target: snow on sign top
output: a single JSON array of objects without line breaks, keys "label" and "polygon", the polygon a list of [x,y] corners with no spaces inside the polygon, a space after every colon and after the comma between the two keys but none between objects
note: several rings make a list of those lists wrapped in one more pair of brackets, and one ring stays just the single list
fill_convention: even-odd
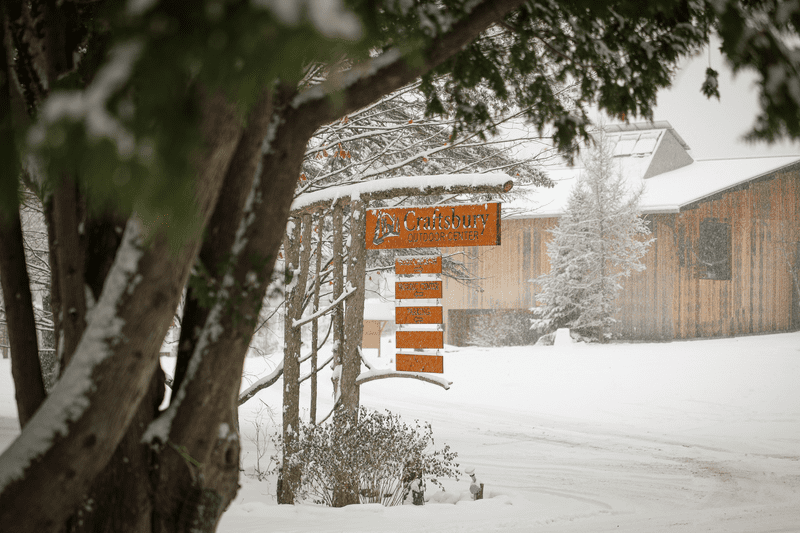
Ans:
[{"label": "snow on sign top", "polygon": [[442,188],[448,190],[463,187],[502,187],[510,182],[511,178],[506,173],[466,173],[457,174],[409,176],[384,179],[378,179],[332,187],[317,191],[301,194],[292,202],[291,211],[297,211],[322,202],[333,204],[336,200],[345,199],[368,198],[373,195],[392,189],[418,189],[422,195],[429,188]]},{"label": "snow on sign top", "polygon": [[393,208],[376,208],[367,210],[366,229],[366,249],[386,249],[469,246],[488,246],[500,244],[500,203],[494,203]]}]

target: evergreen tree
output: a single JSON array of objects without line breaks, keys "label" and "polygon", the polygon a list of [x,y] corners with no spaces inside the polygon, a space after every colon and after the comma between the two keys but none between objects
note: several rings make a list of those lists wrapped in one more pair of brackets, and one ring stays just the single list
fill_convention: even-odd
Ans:
[{"label": "evergreen tree", "polygon": [[638,209],[642,188],[632,192],[626,189],[626,181],[615,164],[611,147],[602,131],[596,141],[597,145],[584,156],[584,171],[570,195],[565,213],[552,231],[553,239],[547,244],[551,270],[534,281],[543,288],[537,299],[540,304],[534,311],[538,317],[533,319],[532,327],[546,332],[560,327],[567,327],[588,338],[602,342],[610,337],[616,309],[614,303],[624,281],[631,273],[645,268],[641,260],[654,239],[642,238],[650,233],[647,223],[639,214]]}]

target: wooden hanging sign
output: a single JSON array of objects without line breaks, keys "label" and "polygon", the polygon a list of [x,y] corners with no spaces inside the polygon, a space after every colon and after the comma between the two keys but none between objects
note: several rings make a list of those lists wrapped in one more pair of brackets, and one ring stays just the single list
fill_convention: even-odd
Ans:
[{"label": "wooden hanging sign", "polygon": [[401,371],[418,372],[439,373],[443,373],[443,356],[437,356],[410,354],[396,354],[396,370]]},{"label": "wooden hanging sign", "polygon": [[438,299],[442,298],[442,281],[410,281],[406,282],[395,282],[395,299]]},{"label": "wooden hanging sign", "polygon": [[420,306],[418,307],[395,307],[395,324],[443,324],[443,310],[442,306]]},{"label": "wooden hanging sign", "polygon": [[500,245],[500,202],[482,204],[450,205],[392,208],[378,208],[368,209],[366,215],[366,249],[388,249],[438,247],[487,246]]},{"label": "wooden hanging sign", "polygon": [[396,349],[441,349],[444,347],[443,338],[443,331],[435,330],[419,330],[415,331],[396,331]]},{"label": "wooden hanging sign", "polygon": [[442,258],[440,254],[436,256],[414,256],[395,258],[395,274],[400,275],[431,274],[442,274]]}]

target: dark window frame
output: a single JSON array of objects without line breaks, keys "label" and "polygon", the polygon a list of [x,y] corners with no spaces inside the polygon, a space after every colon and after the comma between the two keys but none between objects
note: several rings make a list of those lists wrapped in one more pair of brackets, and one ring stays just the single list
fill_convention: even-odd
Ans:
[{"label": "dark window frame", "polygon": [[700,221],[697,249],[697,262],[696,275],[697,279],[728,281],[732,278],[732,239],[731,224],[727,221],[722,221],[716,218],[708,217]]}]

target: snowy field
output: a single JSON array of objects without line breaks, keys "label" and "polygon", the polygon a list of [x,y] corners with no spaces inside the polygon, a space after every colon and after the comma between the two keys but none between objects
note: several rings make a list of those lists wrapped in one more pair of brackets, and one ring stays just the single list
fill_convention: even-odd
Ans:
[{"label": "snowy field", "polygon": [[[472,465],[486,488],[486,500],[385,508],[377,504],[333,509],[310,505],[278,506],[275,502],[275,479],[255,480],[256,449],[254,421],[261,420],[263,430],[274,429],[266,405],[279,414],[280,382],[243,406],[240,417],[244,438],[242,490],[223,518],[218,531],[225,533],[324,531],[361,532],[613,532],[633,533],[694,532],[759,533],[800,531],[800,333],[743,338],[655,344],[575,345],[563,347],[523,347],[491,349],[448,347],[445,354],[445,376],[454,382],[449,391],[413,380],[395,379],[372,382],[362,386],[362,403],[374,409],[389,409],[410,420],[417,418],[432,422],[437,444],[447,443],[458,452],[461,466]],[[8,359],[0,361],[0,449],[5,448],[18,431]],[[468,487],[467,480],[445,482],[448,493],[434,498],[456,500]],[[366,352],[379,366],[389,364],[392,338],[386,336],[380,360],[374,351]],[[250,358],[248,379],[266,371],[274,362]],[[320,414],[330,408],[330,386],[321,395]]]}]

